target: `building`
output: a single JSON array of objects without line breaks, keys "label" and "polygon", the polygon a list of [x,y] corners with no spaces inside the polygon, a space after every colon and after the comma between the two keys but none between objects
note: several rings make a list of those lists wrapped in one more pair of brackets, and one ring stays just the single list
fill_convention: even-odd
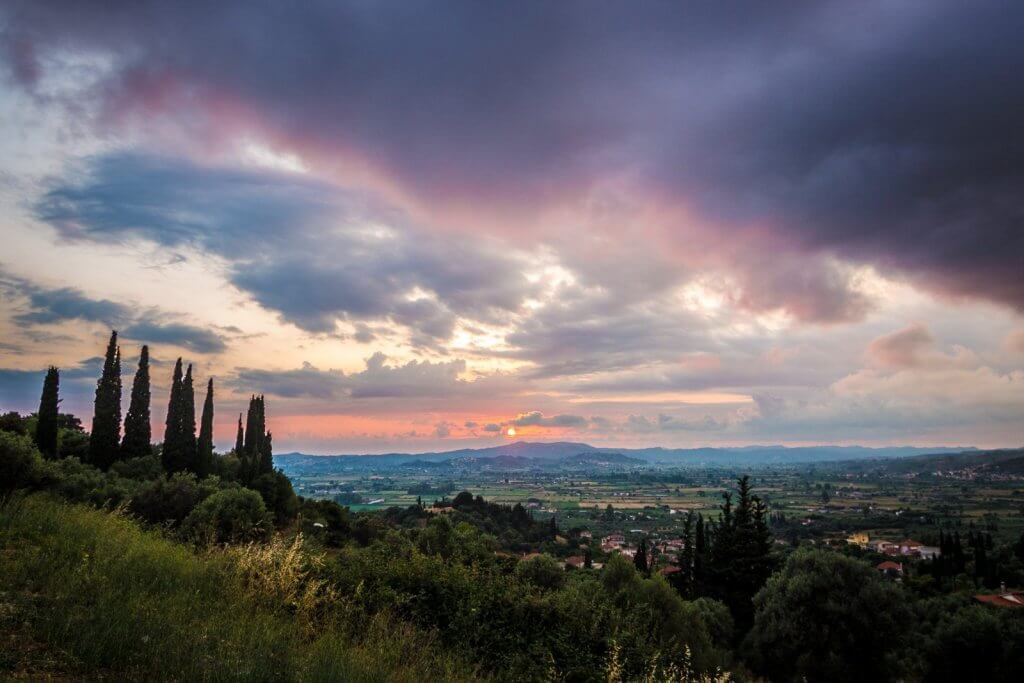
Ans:
[{"label": "building", "polygon": [[677,566],[669,565],[664,567],[659,570],[659,574],[667,578],[674,574],[683,571]]},{"label": "building", "polygon": [[616,547],[620,547],[625,545],[625,538],[623,534],[619,533],[613,533],[603,538],[601,544],[603,549],[605,546]]},{"label": "building", "polygon": [[580,569],[584,568],[585,564],[585,558],[581,556],[572,556],[565,559],[565,568]]},{"label": "building", "polygon": [[910,539],[905,539],[899,543],[899,551],[901,555],[909,555],[920,556],[920,550],[923,546],[923,544],[917,541]]},{"label": "building", "polygon": [[876,568],[885,578],[898,579],[903,576],[903,564],[891,561],[884,561],[875,566]]},{"label": "building", "polygon": [[974,600],[980,603],[996,607],[1004,608],[1017,609],[1024,608],[1024,592],[1007,591],[1003,585],[998,594],[978,594],[973,596]]},{"label": "building", "polygon": [[855,545],[865,549],[868,546],[869,540],[868,534],[863,532],[856,532],[847,537],[846,542],[851,545]]}]

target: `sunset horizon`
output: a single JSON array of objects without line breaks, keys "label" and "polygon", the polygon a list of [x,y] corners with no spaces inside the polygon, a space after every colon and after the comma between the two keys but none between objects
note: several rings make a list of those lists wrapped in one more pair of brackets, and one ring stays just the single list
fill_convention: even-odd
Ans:
[{"label": "sunset horizon", "polygon": [[162,425],[175,360],[194,365],[197,386],[214,377],[218,398],[213,434],[218,449],[228,450],[250,394],[265,394],[277,450],[313,453],[423,452],[527,441],[584,441],[610,448],[837,444],[1008,447],[1024,444],[1024,232],[1020,227],[1021,144],[1013,123],[1024,108],[1015,74],[1016,35],[994,6],[969,10],[956,3],[797,3],[781,10],[748,6],[742,29],[729,11],[655,5],[642,12],[569,3],[534,13],[499,4],[455,3],[442,13],[423,3],[313,5],[297,16],[274,7],[132,4],[109,13],[87,3],[13,2],[0,11],[4,48],[0,60],[3,173],[0,177],[0,411],[34,412],[47,366],[60,367],[62,411],[89,416],[106,340],[117,329],[126,387],[143,344],[151,349],[154,431]]}]

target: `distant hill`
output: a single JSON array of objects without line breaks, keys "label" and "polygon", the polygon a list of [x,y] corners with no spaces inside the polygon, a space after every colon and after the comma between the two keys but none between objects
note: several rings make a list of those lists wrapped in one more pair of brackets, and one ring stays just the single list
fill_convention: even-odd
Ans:
[{"label": "distant hill", "polygon": [[975,450],[966,452],[919,455],[879,463],[873,462],[857,463],[863,468],[874,468],[893,474],[911,474],[921,476],[928,475],[965,478],[984,477],[1024,477],[1024,449],[1002,449],[1000,450]]},{"label": "distant hill", "polygon": [[440,452],[318,456],[299,453],[289,453],[275,456],[275,464],[289,474],[327,474],[345,471],[369,471],[395,469],[445,469],[452,467],[499,469],[547,469],[565,467],[577,468],[619,466],[721,467],[799,464],[847,461],[900,459],[917,456],[943,454],[969,454],[978,450],[964,447],[926,448],[909,446],[874,448],[858,446],[827,446],[787,447],[779,445],[759,445],[731,448],[710,447],[686,449],[647,448],[633,449],[601,449],[588,444],[575,442],[534,442],[518,441],[491,447]]}]

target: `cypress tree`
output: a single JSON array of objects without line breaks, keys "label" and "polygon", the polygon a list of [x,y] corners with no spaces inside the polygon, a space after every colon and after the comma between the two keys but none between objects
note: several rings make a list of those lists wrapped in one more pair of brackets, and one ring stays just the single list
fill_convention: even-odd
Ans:
[{"label": "cypress tree", "polygon": [[236,441],[234,450],[236,457],[241,457],[243,450],[243,442],[244,436],[242,420],[242,414],[239,413],[237,430]]},{"label": "cypress tree", "polygon": [[45,457],[53,459],[57,457],[58,441],[59,370],[55,367],[50,366],[45,377],[41,397],[35,436],[35,442],[40,451]]},{"label": "cypress tree", "polygon": [[246,421],[243,450],[247,456],[254,452],[257,447],[257,420],[256,397],[252,394],[246,416]]},{"label": "cypress tree", "polygon": [[260,474],[264,474],[273,472],[272,436],[270,432],[267,432],[264,440],[260,463],[261,463]]},{"label": "cypress tree", "polygon": [[211,377],[208,382],[207,392],[203,408],[197,451],[197,475],[202,478],[207,476],[211,473],[213,466],[213,440],[214,399],[213,380]]},{"label": "cypress tree", "polygon": [[634,556],[634,563],[637,570],[643,574],[646,575],[649,569],[647,555],[647,546],[646,539],[642,539],[640,544]]},{"label": "cypress tree", "polygon": [[185,469],[197,473],[197,445],[195,411],[195,402],[192,373],[192,365],[190,364],[187,369],[182,384],[181,401],[182,405],[181,416],[181,430],[185,461]]},{"label": "cypress tree", "polygon": [[181,405],[182,383],[182,359],[178,358],[176,362],[173,375],[166,420],[162,456],[162,461],[165,471],[169,474],[183,470],[184,451],[181,439]]},{"label": "cypress tree", "polygon": [[130,405],[124,421],[124,435],[121,445],[121,457],[125,459],[146,456],[152,454],[151,437],[150,406],[151,396],[149,370],[149,357],[148,346],[144,345],[141,350],[138,368],[134,378],[131,395]]},{"label": "cypress tree", "polygon": [[101,377],[97,384],[92,427],[90,438],[88,457],[91,464],[104,470],[117,459],[120,444],[121,398],[120,353],[117,343],[117,332],[113,331],[108,345]]}]

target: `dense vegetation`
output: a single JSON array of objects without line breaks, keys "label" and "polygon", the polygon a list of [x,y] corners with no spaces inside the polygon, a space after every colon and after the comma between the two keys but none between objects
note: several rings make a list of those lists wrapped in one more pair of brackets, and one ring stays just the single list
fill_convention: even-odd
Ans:
[{"label": "dense vegetation", "polygon": [[976,604],[957,582],[966,574],[995,572],[984,558],[998,554],[986,534],[942,539],[944,556],[899,585],[853,554],[775,543],[770,508],[742,475],[711,520],[693,513],[684,518],[681,549],[669,571],[644,540],[634,558],[602,553],[603,567],[596,569],[588,546],[584,568],[568,570],[556,557],[583,549],[577,530],[561,528],[555,516],[539,520],[521,505],[499,505],[464,490],[449,501],[357,514],[333,501],[300,499],[274,465],[264,397],[253,396],[233,450],[219,455],[212,450],[213,381],[209,379],[197,437],[192,368],[175,365],[163,444],[150,446],[148,349],[143,348],[121,436],[119,351],[113,334],[97,392],[93,431],[86,435],[76,417],[58,413],[59,370],[48,371],[37,416],[0,415],[0,567],[4,587],[0,602],[0,671],[38,675],[152,679],[339,680],[696,680],[718,678],[822,681],[897,680],[1010,680],[1024,665],[1024,612]]}]

